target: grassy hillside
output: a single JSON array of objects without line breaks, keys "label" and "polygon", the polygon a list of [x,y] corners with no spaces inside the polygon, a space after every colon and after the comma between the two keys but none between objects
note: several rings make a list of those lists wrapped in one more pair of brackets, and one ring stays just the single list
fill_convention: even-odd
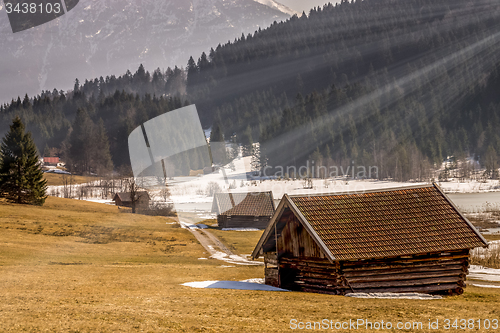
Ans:
[{"label": "grassy hillside", "polygon": [[[230,266],[218,260],[197,260],[208,255],[189,232],[171,223],[169,218],[127,214],[113,206],[49,197],[44,207],[21,206],[0,201],[0,331],[111,332],[121,331],[172,332],[290,332],[290,319],[303,321],[365,319],[391,321],[421,321],[425,324],[431,319],[455,318],[498,318],[499,290],[468,287],[464,295],[435,301],[383,300],[363,300],[307,293],[204,289],[195,289],[179,285],[185,282],[211,280],[238,280],[263,277],[263,267]],[[234,234],[228,233],[222,235],[228,244],[235,243],[236,237],[244,237],[245,233]],[[432,332],[446,332],[443,328]],[[249,237],[258,239],[253,233]],[[241,248],[247,251],[249,246]]]},{"label": "grassy hillside", "polygon": [[66,183],[65,182],[73,184],[81,184],[91,182],[99,179],[98,177],[84,176],[72,175],[70,176],[61,174],[49,173],[44,173],[44,177],[47,181],[47,185],[50,186],[58,186],[63,185]]}]

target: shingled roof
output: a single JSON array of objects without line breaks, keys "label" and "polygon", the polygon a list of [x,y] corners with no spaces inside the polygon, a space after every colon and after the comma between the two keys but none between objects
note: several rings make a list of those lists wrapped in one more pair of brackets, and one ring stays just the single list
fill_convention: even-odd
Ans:
[{"label": "shingled roof", "polygon": [[243,216],[272,216],[275,208],[274,205],[273,196],[271,191],[267,192],[258,192],[236,193],[215,193],[211,211],[220,215]]},{"label": "shingled roof", "polygon": [[[350,194],[305,196],[284,196],[257,246],[252,254],[254,258],[258,257],[260,248],[274,239],[274,226],[285,209],[289,208],[308,231],[311,236],[330,260],[346,260],[393,257],[432,252],[468,249],[487,246],[487,242],[458,210],[437,185],[430,185]],[[276,226],[283,228],[283,224]]]}]

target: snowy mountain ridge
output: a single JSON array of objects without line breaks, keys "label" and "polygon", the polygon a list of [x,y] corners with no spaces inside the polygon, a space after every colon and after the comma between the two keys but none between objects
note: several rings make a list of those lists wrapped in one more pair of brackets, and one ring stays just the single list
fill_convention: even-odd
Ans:
[{"label": "snowy mountain ridge", "polygon": [[299,13],[284,5],[280,3],[273,0],[254,0],[257,2],[267,6],[271,8],[276,9],[291,16],[292,16],[295,14],[297,14],[298,16]]}]

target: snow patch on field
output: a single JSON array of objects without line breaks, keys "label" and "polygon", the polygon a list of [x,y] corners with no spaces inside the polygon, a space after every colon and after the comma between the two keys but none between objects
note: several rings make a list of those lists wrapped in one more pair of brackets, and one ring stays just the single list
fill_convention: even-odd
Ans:
[{"label": "snow patch on field", "polygon": [[252,282],[248,282],[249,280],[243,281],[210,281],[190,282],[184,283],[181,285],[195,288],[199,288],[222,289],[245,290],[250,290],[273,291],[289,291],[287,290],[259,283]]},{"label": "snow patch on field", "polygon": [[423,300],[442,299],[442,297],[437,295],[433,295],[417,293],[350,293],[345,296],[357,298],[362,298],[393,299],[412,299]]},{"label": "snow patch on field", "polygon": [[209,245],[211,251],[213,251],[210,257],[211,258],[227,262],[228,263],[242,265],[252,265],[254,266],[259,265],[263,265],[263,263],[258,261],[254,261],[248,260],[248,259],[238,255],[229,255],[225,253],[220,251],[216,251],[213,247]]},{"label": "snow patch on field", "polygon": [[471,265],[469,269],[469,273],[467,277],[469,279],[496,282],[500,282],[500,269],[487,268],[482,266],[476,265]]},{"label": "snow patch on field", "polygon": [[186,229],[207,229],[208,227],[207,225],[203,224],[194,224],[187,222],[180,221],[181,228]]},{"label": "snow patch on field", "polygon": [[220,230],[225,231],[259,231],[262,229],[252,228],[223,228]]},{"label": "snow patch on field", "polygon": [[115,206],[113,205],[115,205],[114,201],[105,199],[91,198],[86,199],[84,200],[87,201],[92,202],[106,204]]},{"label": "snow patch on field", "polygon": [[452,180],[447,182],[438,182],[439,186],[447,193],[474,193],[495,192],[500,190],[500,182],[497,180],[489,180],[483,181],[471,180],[467,180],[463,182],[456,180]]},{"label": "snow patch on field", "polygon": [[500,288],[500,286],[498,285],[490,285],[474,284],[470,284],[473,286],[485,288]]}]

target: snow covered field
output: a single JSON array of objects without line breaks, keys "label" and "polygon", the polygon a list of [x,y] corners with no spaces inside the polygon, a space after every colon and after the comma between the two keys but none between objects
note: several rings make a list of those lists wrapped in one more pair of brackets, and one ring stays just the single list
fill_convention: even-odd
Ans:
[{"label": "snow covered field", "polygon": [[472,265],[471,265],[469,269],[468,279],[479,280],[483,281],[496,282],[500,282],[500,269],[487,268],[482,266]]},{"label": "snow covered field", "polygon": [[[426,184],[413,182],[396,182],[388,180],[356,179],[348,179],[341,177],[326,179],[312,179],[311,184],[299,179],[291,180],[277,179],[262,179],[251,173],[251,156],[236,158],[233,162],[210,174],[190,177],[176,177],[168,180],[170,195],[168,202],[173,203],[177,211],[188,212],[210,212],[214,193],[219,191],[226,192],[255,192],[272,191],[275,200],[281,199],[284,194],[295,195],[309,195],[333,193],[337,194],[349,192],[362,192],[371,190],[393,188]],[[463,182],[453,181],[437,183],[447,193],[478,193],[496,192],[498,196],[492,199],[500,204],[500,182],[496,180],[490,180],[482,182],[472,180]],[[88,184],[72,185],[72,197],[98,202],[110,203],[112,194],[108,193],[108,198],[103,194],[103,190],[96,186],[98,182]],[[163,201],[162,188],[155,185],[153,181],[146,179],[137,179],[138,185],[148,189],[153,201]],[[59,196],[64,196],[65,190],[64,186],[49,186],[48,194]],[[86,186],[92,188],[88,197],[80,195],[80,189]],[[480,198],[476,201],[479,207],[481,202],[489,200]],[[469,198],[462,202],[467,203]]]}]

